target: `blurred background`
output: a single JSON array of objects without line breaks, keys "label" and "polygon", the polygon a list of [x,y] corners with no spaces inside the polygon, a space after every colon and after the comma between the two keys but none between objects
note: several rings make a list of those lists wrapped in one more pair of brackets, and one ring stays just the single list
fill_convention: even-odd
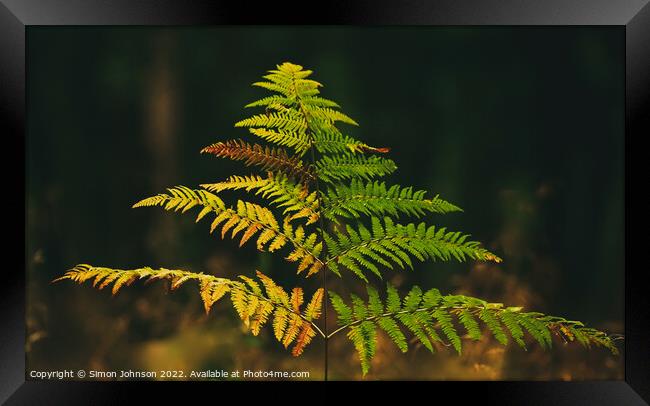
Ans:
[{"label": "blurred background", "polygon": [[[194,285],[188,284],[171,294],[163,283],[134,284],[113,298],[88,286],[49,282],[78,263],[127,269],[146,265],[200,271],[228,277],[262,270],[288,289],[301,284],[310,296],[321,280],[298,278],[280,257],[258,252],[251,243],[237,250],[237,243],[208,233],[209,223],[194,224],[194,215],[177,215],[158,208],[131,210],[132,203],[178,184],[190,186],[254,172],[241,164],[198,154],[201,148],[215,141],[252,136],[232,124],[250,113],[242,106],[267,94],[249,85],[278,63],[290,61],[315,70],[314,78],[324,84],[323,95],[338,102],[361,126],[348,133],[373,146],[388,146],[399,169],[386,181],[428,190],[462,207],[466,212],[426,218],[428,222],[469,233],[505,260],[499,265],[420,262],[413,271],[387,271],[385,281],[371,280],[377,287],[388,281],[407,291],[412,284],[438,288],[444,293],[463,293],[581,321],[613,333],[623,333],[624,30],[616,27],[463,28],[457,27],[196,27],[162,28],[86,27],[28,27],[27,256],[28,310],[26,343],[28,370],[87,369],[232,369],[310,371],[310,379],[323,379],[324,341],[316,339],[300,358],[294,358],[275,341],[268,327],[257,338],[245,333],[229,303],[220,302],[206,316]],[[503,348],[489,340],[468,344],[461,358],[443,347],[435,355],[415,345],[404,355],[382,335],[368,379],[545,380],[623,379],[623,356],[614,357],[604,350],[557,343],[548,353],[531,344],[527,352],[513,346]],[[361,372],[353,347],[343,334],[329,343],[330,379],[361,379]],[[363,284],[352,275],[329,278],[329,288],[343,294],[363,291]]]}]

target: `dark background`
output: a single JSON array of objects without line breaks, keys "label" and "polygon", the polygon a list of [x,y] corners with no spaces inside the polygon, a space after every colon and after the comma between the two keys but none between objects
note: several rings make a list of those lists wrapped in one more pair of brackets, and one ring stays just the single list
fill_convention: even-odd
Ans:
[{"label": "dark background", "polygon": [[[133,202],[177,184],[192,186],[252,171],[239,165],[198,155],[200,148],[217,140],[246,137],[246,132],[231,125],[248,113],[241,107],[265,93],[248,85],[277,63],[288,60],[315,70],[315,79],[325,83],[324,96],[335,100],[362,125],[349,133],[373,146],[389,146],[399,169],[388,181],[426,189],[461,206],[466,212],[426,220],[467,232],[505,259],[501,265],[423,263],[412,272],[388,273],[388,279],[405,289],[413,284],[469,294],[577,319],[611,332],[623,332],[623,234],[624,34],[621,28],[202,28],[32,28],[28,29],[27,237],[28,279],[28,369],[223,368],[310,370],[314,379],[322,373],[322,342],[316,341],[300,360],[292,359],[268,333],[257,339],[242,333],[232,311],[222,303],[206,318],[194,288],[188,286],[169,296],[162,286],[133,286],[112,300],[107,293],[68,284],[49,285],[49,281],[79,262],[127,269],[144,265],[201,270],[227,276],[263,270],[289,287],[304,282],[277,259],[208,234],[208,224],[193,225],[193,216],[176,216],[157,209],[130,210]],[[622,379],[622,358],[571,346],[543,354],[534,347],[527,353],[513,347],[503,351],[488,341],[472,345],[462,360],[446,351],[432,356],[417,347],[404,356],[382,341],[369,378],[435,379]],[[351,346],[342,335],[330,343],[331,378],[350,379],[360,375]],[[346,277],[346,289],[335,279],[332,290],[354,290],[355,279]]]}]

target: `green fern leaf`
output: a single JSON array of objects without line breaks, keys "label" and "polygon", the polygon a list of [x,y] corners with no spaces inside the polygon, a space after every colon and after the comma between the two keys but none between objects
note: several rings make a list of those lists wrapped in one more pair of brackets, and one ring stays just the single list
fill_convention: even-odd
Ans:
[{"label": "green fern leaf", "polygon": [[501,261],[498,257],[481,247],[477,241],[466,241],[467,237],[456,232],[447,232],[445,228],[437,229],[433,226],[427,227],[423,222],[416,226],[412,223],[406,225],[394,224],[391,219],[386,217],[383,226],[378,219],[373,219],[372,233],[360,224],[356,230],[347,225],[345,233],[336,232],[333,237],[324,232],[324,238],[328,243],[330,257],[325,260],[325,264],[331,269],[337,269],[340,265],[350,270],[360,277],[365,280],[364,271],[370,271],[380,276],[378,265],[390,266],[391,261],[401,267],[407,266],[412,267],[411,256],[421,261],[428,259],[448,261],[452,258],[462,261],[468,259]]},{"label": "green fern leaf", "polygon": [[348,218],[357,218],[361,215],[389,215],[396,217],[401,213],[417,217],[423,216],[427,212],[444,214],[462,210],[456,206],[436,196],[430,200],[425,198],[425,191],[414,191],[411,187],[403,188],[397,184],[387,188],[385,182],[369,182],[365,183],[357,179],[353,179],[350,185],[335,185],[329,188],[326,195],[323,199],[323,216],[331,220],[336,220],[337,216]]},{"label": "green fern leaf", "polygon": [[[374,288],[368,287],[368,303],[355,295],[351,295],[352,309],[348,306],[342,298],[332,292],[331,301],[339,319],[339,331],[349,329],[348,336],[352,341],[360,359],[363,375],[367,373],[374,352],[377,327],[381,328],[402,352],[406,352],[408,348],[406,337],[398,325],[404,326],[424,347],[433,352],[435,343],[446,344],[436,330],[439,329],[456,351],[462,354],[462,341],[455,323],[463,325],[471,339],[481,339],[481,330],[476,318],[480,319],[501,344],[505,345],[509,342],[503,327],[508,331],[519,345],[525,348],[523,327],[545,348],[550,347],[550,332],[555,332],[570,341],[576,341],[585,346],[597,345],[608,349],[614,353],[618,353],[612,338],[597,330],[586,327],[581,323],[531,312],[526,313],[517,308],[504,308],[503,304],[486,302],[480,299],[461,295],[441,295],[436,289],[432,289],[423,294],[419,287],[414,286],[402,300],[396,289],[388,284],[385,305]],[[367,325],[363,331],[360,326]]]},{"label": "green fern leaf", "polygon": [[367,180],[373,177],[390,175],[396,169],[396,165],[392,160],[375,156],[353,155],[349,153],[335,156],[325,156],[316,162],[315,167],[316,175],[322,180],[329,183],[340,180],[358,178]]}]

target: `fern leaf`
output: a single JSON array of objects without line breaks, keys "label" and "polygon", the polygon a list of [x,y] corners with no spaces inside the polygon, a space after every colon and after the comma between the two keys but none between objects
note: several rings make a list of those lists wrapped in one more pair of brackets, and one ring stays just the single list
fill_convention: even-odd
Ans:
[{"label": "fern leaf", "polygon": [[291,106],[295,104],[295,100],[289,97],[283,96],[275,95],[273,96],[265,97],[245,105],[246,108],[255,107],[270,107],[272,108],[279,105],[284,106]]},{"label": "fern leaf", "polygon": [[368,152],[373,153],[385,153],[390,150],[387,148],[380,148],[372,147],[355,139],[350,136],[341,134],[335,127],[328,126],[327,129],[315,130],[313,134],[313,144],[317,151],[324,154],[342,154],[347,152],[356,153],[364,153]]},{"label": "fern leaf", "polygon": [[469,337],[474,340],[479,340],[482,336],[480,328],[478,323],[470,311],[466,309],[461,309],[458,314],[458,318],[460,322],[465,328]]},{"label": "fern leaf", "polygon": [[277,69],[269,71],[269,74],[263,77],[269,82],[257,82],[252,85],[260,87],[279,93],[288,98],[293,99],[300,97],[312,96],[318,94],[317,88],[323,85],[307,78],[313,72],[309,70],[303,70],[301,66],[286,62],[280,65],[277,65]]},{"label": "fern leaf", "polygon": [[301,329],[302,323],[303,325],[303,320],[299,316],[294,313],[291,313],[289,319],[288,325],[283,338],[282,339],[282,344],[286,349],[294,341]]},{"label": "fern leaf", "polygon": [[435,288],[424,293],[415,285],[402,300],[396,289],[389,284],[387,288],[387,295],[385,305],[374,288],[368,286],[368,303],[355,295],[351,295],[352,308],[337,294],[330,292],[330,300],[338,318],[339,329],[334,333],[347,329],[347,337],[351,340],[358,355],[364,375],[368,372],[376,344],[376,328],[380,327],[402,352],[406,352],[408,348],[406,337],[400,327],[400,323],[425,347],[433,353],[435,343],[443,343],[442,334],[458,353],[462,353],[462,341],[456,324],[463,325],[471,339],[479,339],[482,334],[476,316],[502,345],[506,345],[508,341],[504,327],[518,344],[525,348],[524,329],[530,332],[531,336],[545,348],[549,347],[552,332],[578,342],[585,346],[597,345],[618,353],[611,337],[600,331],[586,327],[580,323],[557,317],[546,316],[540,313],[522,312],[520,308],[505,308],[501,303],[489,303],[477,298],[460,295],[441,295]]},{"label": "fern leaf", "polygon": [[390,175],[396,169],[396,165],[392,160],[375,156],[354,155],[348,153],[335,156],[325,156],[316,162],[315,166],[316,176],[325,182],[331,183],[335,181],[358,178],[367,180],[374,177]]},{"label": "fern leaf", "polygon": [[[215,216],[211,224],[210,233],[214,232],[220,226],[222,239],[229,232],[233,240],[241,232],[240,247],[255,235],[258,235],[257,242],[257,249],[272,252],[282,248],[289,243],[294,247],[286,259],[293,262],[300,261],[298,274],[309,267],[308,276],[316,273],[324,267],[324,262],[318,258],[323,246],[317,235],[312,233],[304,239],[304,229],[300,226],[295,228],[288,222],[296,215],[285,218],[282,228],[269,209],[256,204],[239,200],[235,208],[225,208],[220,198],[205,190],[193,191],[183,186],[178,189],[170,189],[171,195],[160,195],[156,197],[156,205],[163,206],[167,210],[179,210],[179,207],[185,207],[184,211],[197,205],[205,205],[204,209],[199,214],[197,221],[205,217],[207,213],[214,212]],[[135,204],[135,207],[148,206],[149,198]]]},{"label": "fern leaf", "polygon": [[304,312],[301,308],[303,303],[303,292],[301,288],[294,288],[290,299],[284,289],[277,285],[272,279],[258,271],[257,276],[266,292],[263,292],[259,283],[253,279],[243,275],[239,277],[243,282],[197,273],[179,270],[160,269],[156,270],[148,267],[130,270],[121,270],[82,264],[76,266],[54,281],[70,280],[80,284],[92,280],[95,287],[99,288],[113,285],[114,294],[123,286],[127,286],[136,280],[169,280],[175,289],[190,280],[196,280],[199,285],[199,293],[207,314],[215,303],[229,293],[232,305],[247,329],[254,335],[258,335],[263,327],[271,320],[274,334],[277,340],[286,347],[295,341],[292,351],[293,356],[299,356],[319,331],[313,321],[320,317],[323,294],[323,289],[317,290],[311,298]]},{"label": "fern leaf", "polygon": [[340,122],[356,126],[358,126],[357,122],[345,114],[338,110],[327,107],[314,106],[313,104],[309,105],[303,105],[306,114],[310,117],[333,124],[333,123]]},{"label": "fern leaf", "polygon": [[320,318],[322,307],[322,303],[324,292],[324,288],[320,288],[313,294],[312,298],[307,306],[304,314],[306,319],[310,321],[311,320]]},{"label": "fern leaf", "polygon": [[342,265],[364,279],[364,271],[370,271],[379,275],[377,265],[388,265],[392,262],[401,267],[405,264],[412,267],[411,257],[415,257],[421,261],[428,259],[448,261],[453,258],[463,261],[469,258],[476,260],[493,260],[500,263],[500,258],[480,247],[478,242],[472,241],[466,241],[467,237],[456,232],[450,232],[420,223],[417,227],[412,223],[406,225],[394,224],[391,219],[386,217],[383,226],[378,219],[373,218],[373,227],[372,231],[366,229],[360,224],[356,230],[348,226],[345,233],[338,232],[333,236],[324,237],[326,241],[334,241],[333,245],[328,243],[330,257],[325,260],[325,264],[332,268],[332,263],[337,270],[338,265]]},{"label": "fern leaf", "polygon": [[349,186],[339,184],[329,188],[326,195],[323,199],[323,216],[331,220],[336,220],[337,216],[348,218],[357,218],[361,215],[388,215],[396,217],[401,213],[417,217],[423,216],[427,212],[444,214],[462,210],[456,206],[436,196],[431,199],[425,199],[425,191],[414,191],[411,187],[403,188],[397,184],[387,188],[385,182],[369,182],[365,183],[354,178]]},{"label": "fern leaf", "polygon": [[478,314],[480,319],[484,322],[498,342],[504,345],[508,343],[507,337],[500,324],[498,320],[494,315],[493,312],[486,308],[481,310]]},{"label": "fern leaf", "polygon": [[295,357],[299,356],[303,353],[304,349],[312,340],[316,335],[316,333],[311,325],[307,323],[303,323],[302,327],[296,339],[296,343],[292,350],[292,355]]},{"label": "fern leaf", "polygon": [[206,147],[200,152],[238,161],[244,161],[247,166],[255,165],[260,167],[266,171],[280,171],[289,176],[293,176],[298,178],[302,181],[310,181],[314,179],[314,175],[310,169],[304,166],[303,162],[297,157],[290,157],[284,149],[276,148],[264,147],[258,144],[250,144],[240,140],[230,140],[225,142],[219,142]]},{"label": "fern leaf", "polygon": [[206,207],[216,211],[225,209],[225,204],[219,197],[205,190],[193,190],[184,186],[178,186],[168,189],[169,194],[159,194],[155,196],[144,199],[134,204],[133,208],[143,207],[160,206],[167,210],[171,210],[185,212],[198,205]]},{"label": "fern leaf", "polygon": [[290,314],[286,307],[282,307],[278,306],[275,310],[273,324],[273,329],[275,337],[281,343],[286,332],[287,324],[288,326],[289,314]]},{"label": "fern leaf", "polygon": [[519,325],[518,319],[513,311],[507,309],[499,313],[501,320],[510,333],[512,337],[522,348],[526,348],[525,342],[523,340],[524,335],[523,331]]},{"label": "fern leaf", "polygon": [[[203,302],[206,314],[208,314],[213,305],[227,293],[229,292],[230,288],[230,284],[206,278],[200,279],[200,295]],[[188,278],[188,275],[183,278]]]},{"label": "fern leaf", "polygon": [[341,326],[345,326],[353,322],[353,315],[352,310],[344,301],[339,295],[333,292],[329,292],[329,294],[332,305],[336,312],[338,317],[338,324]]},{"label": "fern leaf", "polygon": [[[306,123],[287,121],[287,124],[283,127],[275,129],[261,128],[250,128],[249,132],[269,142],[282,146],[293,148],[298,156],[302,156],[308,149],[310,145],[309,137],[305,133]],[[259,116],[263,118],[267,116]]]},{"label": "fern leaf", "polygon": [[289,221],[302,218],[307,218],[307,225],[314,223],[319,219],[319,211],[318,206],[319,202],[316,191],[310,193],[307,187],[303,184],[295,183],[285,175],[269,173],[266,178],[257,175],[245,176],[231,176],[226,181],[217,183],[199,185],[212,192],[220,192],[226,190],[238,190],[243,189],[248,192],[255,191],[255,195],[260,195],[264,198],[270,200],[270,203],[279,208],[284,208],[283,214],[294,213],[289,219]]},{"label": "fern leaf", "polygon": [[455,349],[460,356],[461,352],[461,341],[456,329],[453,325],[451,316],[443,309],[440,308],[433,311],[432,316],[438,321],[439,325],[443,332],[452,344]]},{"label": "fern leaf", "polygon": [[370,362],[375,353],[376,343],[376,331],[373,323],[365,321],[358,325],[352,327],[351,326],[347,336],[352,342],[358,354],[361,365],[363,375],[368,373],[370,366]]},{"label": "fern leaf", "polygon": [[379,327],[383,329],[389,337],[397,346],[400,350],[404,353],[408,351],[408,346],[405,335],[403,333],[396,322],[391,318],[386,317],[378,318],[377,323]]}]

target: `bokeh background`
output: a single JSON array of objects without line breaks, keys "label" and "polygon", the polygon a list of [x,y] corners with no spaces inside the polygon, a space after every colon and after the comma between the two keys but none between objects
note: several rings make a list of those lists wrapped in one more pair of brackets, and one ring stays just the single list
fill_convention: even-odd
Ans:
[{"label": "bokeh background", "polygon": [[[288,60],[315,70],[315,79],[324,83],[324,96],[335,100],[362,125],[349,133],[371,145],[388,147],[399,168],[387,181],[428,190],[464,208],[464,213],[429,218],[428,222],[467,232],[505,259],[501,265],[421,263],[412,271],[386,273],[386,279],[406,291],[412,284],[438,288],[445,293],[462,293],[576,319],[614,333],[623,333],[623,239],[624,31],[615,27],[479,27],[214,27],[142,28],[110,27],[28,27],[27,236],[28,307],[26,348],[28,370],[87,369],[230,369],[310,371],[312,379],[323,379],[324,343],[316,338],[301,358],[293,358],[274,339],[269,328],[256,338],[245,333],[229,303],[220,303],[205,316],[195,287],[189,284],[171,294],[162,283],[136,284],[116,295],[69,283],[49,283],[78,262],[126,269],[145,265],[202,271],[228,277],[263,270],[288,288],[302,283],[311,295],[320,280],[304,280],[280,259],[208,233],[208,223],[194,224],[194,215],[181,216],[158,209],[130,209],[133,202],[179,184],[191,186],[253,171],[240,164],[199,155],[200,148],[215,141],[249,136],[231,125],[249,113],[242,106],[266,93],[249,85],[276,64]],[[444,348],[434,355],[416,345],[404,356],[382,335],[368,379],[551,380],[623,379],[623,357],[560,343],[547,353],[532,344],[527,353],[513,346],[504,349],[490,340],[468,344],[463,358]],[[343,334],[329,342],[330,379],[358,379],[362,376],[352,346]],[[330,278],[329,288],[341,293],[361,292],[363,287],[355,277]]]}]

